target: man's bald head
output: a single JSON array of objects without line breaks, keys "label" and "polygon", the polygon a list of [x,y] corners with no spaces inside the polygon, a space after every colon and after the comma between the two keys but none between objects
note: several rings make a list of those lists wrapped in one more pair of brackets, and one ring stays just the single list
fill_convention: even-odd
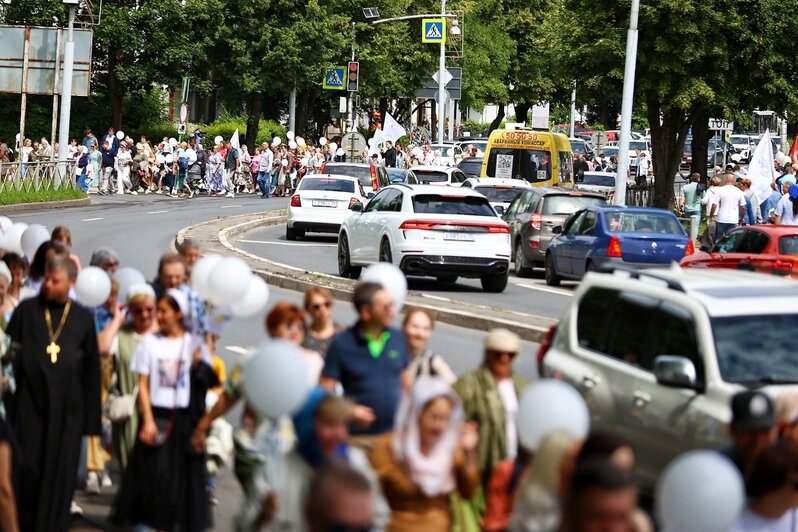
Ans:
[{"label": "man's bald head", "polygon": [[728,185],[734,185],[736,180],[735,176],[731,173],[727,173],[726,175],[725,173],[725,184]]}]

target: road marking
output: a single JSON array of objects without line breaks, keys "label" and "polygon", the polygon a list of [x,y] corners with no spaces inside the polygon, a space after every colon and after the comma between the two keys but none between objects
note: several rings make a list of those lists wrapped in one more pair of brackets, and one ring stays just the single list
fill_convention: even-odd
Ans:
[{"label": "road marking", "polygon": [[157,214],[170,212],[167,210],[159,210],[157,211],[148,211],[147,214]]},{"label": "road marking", "polygon": [[246,355],[250,354],[254,352],[254,348],[246,348],[241,346],[234,345],[230,346],[224,346],[227,350],[240,355]]},{"label": "road marking", "polygon": [[518,286],[533,290],[537,290],[540,291],[554,294],[569,297],[573,297],[573,293],[568,291],[561,290],[535,285],[531,285],[520,283],[513,283]]},{"label": "road marking", "polygon": [[81,220],[83,222],[87,222],[94,221],[103,220],[103,217],[98,217],[94,218],[89,218]]},{"label": "road marking", "polygon": [[279,245],[291,246],[304,247],[336,247],[338,244],[326,243],[312,243],[290,242],[267,241],[255,240],[250,240],[242,239],[237,242],[248,243],[264,244]]},{"label": "road marking", "polygon": [[239,204],[236,204],[232,205],[226,205],[220,206],[221,209],[232,208],[240,207],[243,205]]}]

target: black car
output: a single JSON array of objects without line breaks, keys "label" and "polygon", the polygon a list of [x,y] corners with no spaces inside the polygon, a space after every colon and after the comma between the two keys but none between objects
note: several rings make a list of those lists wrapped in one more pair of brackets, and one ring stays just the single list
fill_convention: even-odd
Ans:
[{"label": "black car", "polygon": [[484,157],[469,157],[463,159],[458,163],[457,167],[468,177],[474,177],[478,178],[481,177],[481,173]]}]

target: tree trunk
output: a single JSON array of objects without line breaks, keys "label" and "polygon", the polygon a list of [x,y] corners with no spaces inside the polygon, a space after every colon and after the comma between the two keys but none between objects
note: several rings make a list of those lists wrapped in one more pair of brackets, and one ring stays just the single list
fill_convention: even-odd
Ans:
[{"label": "tree trunk", "polygon": [[700,173],[702,182],[706,182],[707,174],[708,143],[710,135],[708,122],[710,117],[710,113],[708,107],[701,105],[693,111],[692,130],[692,159],[690,173]]},{"label": "tree trunk", "polygon": [[690,124],[691,116],[686,110],[672,108],[662,112],[657,95],[647,95],[649,125],[651,129],[651,142],[652,160],[655,178],[654,185],[655,197],[654,206],[670,210],[673,206],[675,177],[678,172],[685,140]]},{"label": "tree trunk", "polygon": [[389,104],[388,98],[380,98],[379,101],[380,123],[382,126],[385,123],[386,115],[388,111],[388,102]]},{"label": "tree trunk", "polygon": [[116,73],[116,68],[118,63],[118,59],[117,47],[111,43],[108,53],[108,89],[111,111],[111,125],[117,130],[122,129],[122,118],[123,96]]},{"label": "tree trunk", "polygon": [[491,123],[489,129],[488,134],[492,133],[496,129],[498,129],[501,123],[505,117],[505,104],[501,102],[498,106],[498,112],[497,116]]},{"label": "tree trunk", "polygon": [[313,115],[309,111],[309,105],[311,101],[312,89],[300,90],[297,96],[296,118],[295,133],[300,136],[304,135],[307,130],[308,117]]},{"label": "tree trunk", "polygon": [[520,103],[515,103],[515,122],[522,122],[526,125],[529,121],[529,112],[532,107],[531,105],[525,102]]},{"label": "tree trunk", "polygon": [[249,95],[247,109],[248,113],[247,118],[247,125],[245,139],[245,144],[249,147],[250,153],[254,153],[254,149],[259,128],[259,123],[262,110],[262,93],[254,93]]}]

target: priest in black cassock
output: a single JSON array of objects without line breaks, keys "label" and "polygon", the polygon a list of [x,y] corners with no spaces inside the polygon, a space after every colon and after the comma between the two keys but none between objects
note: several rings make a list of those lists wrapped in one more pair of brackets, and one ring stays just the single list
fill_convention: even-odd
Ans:
[{"label": "priest in black cassock", "polygon": [[39,296],[21,302],[14,313],[8,327],[17,389],[13,404],[12,421],[23,455],[17,497],[21,531],[46,532],[68,530],[70,517],[70,505],[75,487],[83,435],[99,435],[101,431],[100,392],[100,362],[93,316],[89,310],[70,300],[69,293],[76,277],[75,265],[68,257],[56,256],[47,263],[46,276]]}]

